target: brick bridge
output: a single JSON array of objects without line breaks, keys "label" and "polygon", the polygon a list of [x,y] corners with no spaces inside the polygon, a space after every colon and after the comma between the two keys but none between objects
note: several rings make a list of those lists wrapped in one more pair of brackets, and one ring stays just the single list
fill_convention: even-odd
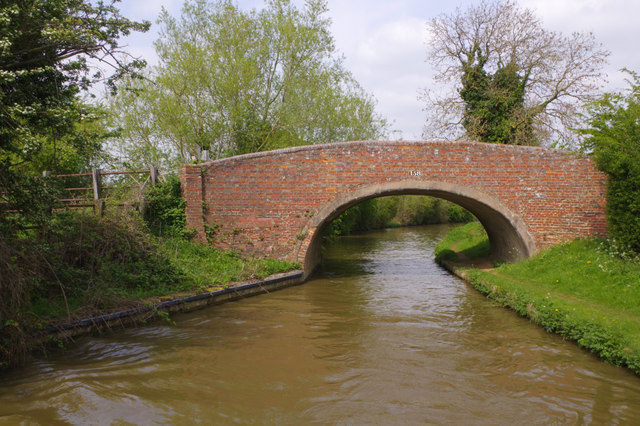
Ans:
[{"label": "brick bridge", "polygon": [[410,142],[360,141],[298,147],[238,156],[195,165],[184,165],[179,174],[186,203],[187,226],[196,230],[198,237],[224,249],[232,248],[246,255],[265,256],[296,261],[304,265],[306,277],[320,261],[321,233],[324,227],[346,209],[367,199],[386,195],[405,194],[429,195],[452,201],[471,211],[487,229],[493,257],[507,262],[523,259],[546,247],[575,238],[606,234],[605,205],[605,176],[596,170],[590,159],[560,150],[466,142]]}]

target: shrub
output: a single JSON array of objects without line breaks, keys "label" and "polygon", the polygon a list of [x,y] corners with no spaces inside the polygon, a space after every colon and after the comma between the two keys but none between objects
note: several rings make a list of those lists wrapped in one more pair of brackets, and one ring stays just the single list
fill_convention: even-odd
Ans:
[{"label": "shrub", "polygon": [[179,179],[177,175],[169,175],[166,180],[151,188],[146,195],[147,203],[147,207],[145,210],[144,218],[150,229],[154,234],[159,235],[175,237],[187,238],[192,235],[186,228],[186,218],[184,210],[186,203],[182,197]]},{"label": "shrub", "polygon": [[609,175],[607,194],[607,211],[610,236],[628,249],[640,254],[640,76],[636,73],[626,70],[632,78],[629,91],[622,93],[606,94],[603,98],[591,105],[589,112],[589,128],[579,131],[588,136],[585,143],[585,148],[593,153],[593,157],[599,169]]},{"label": "shrub", "polygon": [[56,317],[89,316],[97,312],[122,306],[122,300],[131,300],[149,293],[172,290],[183,275],[158,250],[142,219],[133,211],[108,210],[108,214],[100,220],[93,215],[67,211],[53,213],[47,227],[8,236],[0,233],[0,368],[21,363],[29,352],[29,333]]}]

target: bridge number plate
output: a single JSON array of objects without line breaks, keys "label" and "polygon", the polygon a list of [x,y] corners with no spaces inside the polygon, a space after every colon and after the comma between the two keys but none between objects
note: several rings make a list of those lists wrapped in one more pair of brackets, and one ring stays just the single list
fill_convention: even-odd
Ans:
[{"label": "bridge number plate", "polygon": [[412,176],[421,176],[421,171],[414,170],[410,170],[412,171],[409,171],[409,175]]}]

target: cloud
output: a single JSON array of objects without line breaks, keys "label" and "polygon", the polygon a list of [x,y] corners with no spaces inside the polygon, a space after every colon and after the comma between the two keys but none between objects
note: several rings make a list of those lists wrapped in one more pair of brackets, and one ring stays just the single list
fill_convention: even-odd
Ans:
[{"label": "cloud", "polygon": [[[426,21],[439,15],[453,13],[457,7],[464,9],[471,4],[478,5],[480,0],[437,1],[431,0],[328,0],[329,15],[333,22],[331,29],[338,51],[346,57],[345,64],[365,90],[378,98],[378,111],[396,124],[395,128],[402,129],[404,138],[413,138],[420,135],[424,119],[423,104],[416,99],[420,90],[429,87],[434,88],[432,67],[426,61]],[[640,38],[640,26],[637,21],[640,14],[640,0],[517,0],[521,7],[530,8],[542,19],[545,28],[568,35],[575,31],[592,31],[597,39],[612,53],[607,71],[609,78],[608,91],[626,87],[623,74],[618,71],[623,66],[640,72],[640,57],[637,53],[636,43]],[[152,2],[126,1],[119,4],[124,16],[138,20],[145,19],[155,23],[162,5],[174,16],[179,16],[183,0],[157,0]],[[157,26],[153,25],[151,32],[145,35],[135,34],[125,40],[134,55],[143,57],[153,64],[157,61],[152,43],[157,37]],[[238,0],[239,6],[244,9],[264,6],[264,0]],[[304,0],[292,0],[298,8],[304,8]]]},{"label": "cloud", "polygon": [[343,45],[350,50],[345,52],[346,58],[345,66],[352,72],[359,83],[378,100],[378,111],[395,125],[392,128],[402,130],[402,137],[414,139],[419,137],[422,125],[421,106],[417,99],[417,89],[429,84],[431,77],[428,66],[425,62],[426,52],[425,38],[426,36],[425,21],[415,17],[406,17],[382,23],[379,27],[363,26],[359,30],[360,38],[350,38],[344,43],[339,29],[336,36],[336,43],[342,52]]}]

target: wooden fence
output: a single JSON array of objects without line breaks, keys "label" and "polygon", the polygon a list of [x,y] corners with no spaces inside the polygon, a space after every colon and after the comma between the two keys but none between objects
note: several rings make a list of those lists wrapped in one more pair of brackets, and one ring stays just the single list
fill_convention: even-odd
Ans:
[{"label": "wooden fence", "polygon": [[[149,181],[152,186],[157,185],[159,174],[158,169],[152,166],[149,170],[123,171],[104,171],[100,169],[92,169],[91,173],[62,174],[54,175],[47,171],[43,172],[43,177],[53,177],[62,179],[67,178],[91,178],[88,181],[89,186],[64,187],[63,190],[67,191],[68,197],[57,200],[67,208],[85,208],[92,207],[97,215],[103,216],[106,204],[105,199],[105,192],[117,187],[103,185],[103,176],[126,175],[149,174],[149,176],[140,187],[142,192]],[[73,194],[84,193],[84,196],[70,196]],[[133,186],[118,186],[117,188],[129,188]],[[114,204],[121,206],[128,204]]]}]

